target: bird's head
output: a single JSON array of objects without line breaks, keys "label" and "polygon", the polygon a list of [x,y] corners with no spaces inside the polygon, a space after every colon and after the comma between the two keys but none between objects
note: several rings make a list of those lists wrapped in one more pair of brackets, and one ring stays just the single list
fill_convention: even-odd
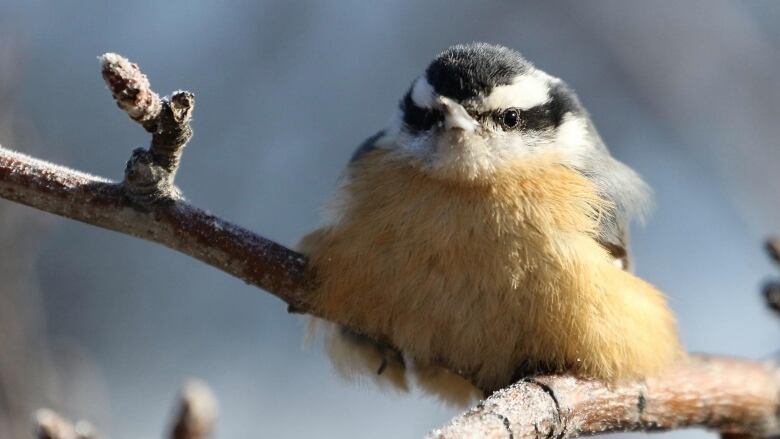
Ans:
[{"label": "bird's head", "polygon": [[602,146],[576,96],[563,82],[534,67],[517,52],[505,47],[481,43],[454,46],[439,54],[413,83],[401,101],[399,110],[389,131],[395,139],[396,152],[409,159],[426,172],[438,177],[464,180],[474,180],[487,177],[502,167],[534,154],[554,153],[574,166],[592,151]]}]

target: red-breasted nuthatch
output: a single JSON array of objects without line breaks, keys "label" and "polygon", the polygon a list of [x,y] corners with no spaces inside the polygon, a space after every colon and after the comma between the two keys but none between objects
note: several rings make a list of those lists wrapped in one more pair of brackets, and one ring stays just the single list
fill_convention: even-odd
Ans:
[{"label": "red-breasted nuthatch", "polygon": [[410,375],[421,385],[454,400],[463,399],[463,388],[441,365],[488,391],[503,387],[519,377],[539,371],[567,371],[612,382],[655,374],[681,355],[674,319],[660,291],[628,272],[628,221],[644,212],[651,191],[634,171],[611,156],[577,97],[566,84],[534,67],[515,51],[499,46],[476,43],[452,47],[437,56],[406,93],[391,124],[361,145],[348,165],[328,223],[305,237],[299,246],[309,257],[318,281],[315,308],[321,316],[334,318],[350,329],[336,328],[330,334],[330,354],[341,371],[364,369],[404,388]]}]

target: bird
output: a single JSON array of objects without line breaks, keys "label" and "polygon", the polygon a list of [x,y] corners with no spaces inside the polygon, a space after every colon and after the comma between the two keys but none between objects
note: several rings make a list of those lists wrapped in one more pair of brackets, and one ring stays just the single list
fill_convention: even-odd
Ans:
[{"label": "bird", "polygon": [[663,293],[632,273],[628,248],[629,222],[643,218],[652,200],[651,190],[636,172],[612,156],[576,94],[565,82],[542,71],[513,49],[488,43],[457,44],[438,54],[404,94],[388,124],[358,147],[348,163],[332,199],[326,204],[324,223],[302,238],[297,248],[307,256],[314,283],[310,306],[316,316],[311,326],[325,334],[327,350],[337,370],[346,377],[367,377],[404,391],[414,385],[455,404],[463,404],[537,373],[565,372],[610,383],[645,378],[661,372],[683,356],[674,316]]}]

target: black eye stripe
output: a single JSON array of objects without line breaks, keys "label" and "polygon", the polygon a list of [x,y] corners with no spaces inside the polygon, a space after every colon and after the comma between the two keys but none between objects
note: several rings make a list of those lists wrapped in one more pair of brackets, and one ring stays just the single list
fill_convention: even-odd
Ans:
[{"label": "black eye stripe", "polygon": [[438,110],[423,108],[415,104],[411,96],[411,89],[405,96],[400,105],[403,115],[403,122],[410,131],[415,132],[425,131],[431,129],[434,125],[443,120],[443,114]]},{"label": "black eye stripe", "polygon": [[[481,122],[491,118],[499,126],[503,126],[505,130],[542,131],[558,127],[563,122],[563,118],[566,113],[579,111],[579,105],[572,93],[564,83],[558,83],[550,89],[550,99],[545,103],[525,110],[517,109],[520,121],[513,127],[506,127],[502,121],[504,110],[489,112],[469,112],[474,118]],[[444,119],[442,111],[418,106],[411,97],[411,90],[409,90],[404,97],[399,106],[402,111],[404,125],[410,132],[415,133],[429,130]]]},{"label": "black eye stripe", "polygon": [[[576,110],[577,104],[573,100],[566,86],[562,84],[558,84],[551,89],[550,94],[550,99],[545,103],[526,110],[517,110],[519,114],[520,122],[514,129],[526,131],[540,131],[553,128],[557,128],[562,122],[565,114]],[[502,118],[503,112],[497,112],[494,116],[495,120],[500,123]]]}]

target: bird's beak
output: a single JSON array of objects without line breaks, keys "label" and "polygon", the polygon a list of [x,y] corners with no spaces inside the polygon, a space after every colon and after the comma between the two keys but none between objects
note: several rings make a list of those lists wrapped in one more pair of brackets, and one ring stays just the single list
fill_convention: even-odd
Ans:
[{"label": "bird's beak", "polygon": [[448,130],[461,130],[467,132],[473,132],[478,128],[479,124],[466,110],[462,105],[444,96],[438,96],[436,99],[437,104],[444,114],[444,127]]}]

